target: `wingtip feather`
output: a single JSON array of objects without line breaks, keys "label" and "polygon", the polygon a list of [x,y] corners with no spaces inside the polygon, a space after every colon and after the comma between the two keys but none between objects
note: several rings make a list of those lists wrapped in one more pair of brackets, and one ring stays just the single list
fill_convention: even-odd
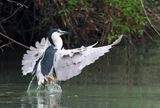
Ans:
[{"label": "wingtip feather", "polygon": [[111,45],[113,46],[121,42],[122,39],[124,35],[120,35],[118,39],[114,41]]}]

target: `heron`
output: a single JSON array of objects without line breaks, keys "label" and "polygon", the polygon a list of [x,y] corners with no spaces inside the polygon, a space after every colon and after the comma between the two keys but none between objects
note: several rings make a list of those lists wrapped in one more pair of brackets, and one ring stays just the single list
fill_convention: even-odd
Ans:
[{"label": "heron", "polygon": [[75,76],[79,75],[82,71],[83,68],[95,62],[98,58],[102,56],[109,51],[112,47],[120,42],[123,36],[124,35],[118,36],[120,37],[111,44],[105,46],[97,47],[94,46],[98,43],[85,47],[86,46],[79,47],[81,48],[69,49],[64,49],[63,46],[62,36],[65,36],[65,34],[69,34],[69,32],[61,30],[62,29],[51,29],[49,33],[47,38],[43,37],[39,43],[38,40],[35,44],[35,47],[31,46],[29,50],[27,50],[23,57],[22,62],[22,71],[23,75],[26,75],[30,73],[35,74],[37,78],[38,85],[41,85],[50,80],[64,81],[70,79]]}]

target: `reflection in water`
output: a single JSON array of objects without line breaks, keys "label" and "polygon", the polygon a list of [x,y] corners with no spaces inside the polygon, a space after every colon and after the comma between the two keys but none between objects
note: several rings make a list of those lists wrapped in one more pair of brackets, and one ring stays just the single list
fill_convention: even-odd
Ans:
[{"label": "reflection in water", "polygon": [[61,92],[57,93],[50,93],[46,91],[35,91],[33,92],[34,91],[27,93],[27,96],[26,97],[22,97],[21,102],[22,102],[21,104],[21,108],[63,108],[60,106],[61,98]]},{"label": "reflection in water", "polygon": [[[36,103],[37,108],[61,108],[60,105],[62,90],[60,85],[54,82],[49,82],[51,83],[47,83],[45,86],[41,86],[39,89],[35,89],[33,86],[33,90],[31,89],[27,91],[27,100],[24,100],[22,97],[22,101],[28,103],[30,103],[32,107],[34,107]],[[23,103],[22,102],[21,108],[25,108],[24,106],[26,105]],[[32,89],[33,84],[31,87]]]},{"label": "reflection in water", "polygon": [[69,86],[65,84],[63,84],[63,94],[59,93],[51,94],[47,92],[43,91],[39,92],[35,91],[33,91],[28,94],[24,91],[25,87],[27,87],[27,83],[26,85],[16,84],[1,84],[0,87],[0,108],[160,108],[160,87],[154,86],[133,86],[113,85],[85,85],[81,86],[75,85]]}]

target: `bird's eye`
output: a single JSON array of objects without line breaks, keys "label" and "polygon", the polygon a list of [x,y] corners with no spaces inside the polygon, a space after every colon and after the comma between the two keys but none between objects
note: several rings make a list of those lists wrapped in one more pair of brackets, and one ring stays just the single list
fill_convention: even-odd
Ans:
[{"label": "bird's eye", "polygon": [[57,30],[58,33],[60,33],[60,30]]}]

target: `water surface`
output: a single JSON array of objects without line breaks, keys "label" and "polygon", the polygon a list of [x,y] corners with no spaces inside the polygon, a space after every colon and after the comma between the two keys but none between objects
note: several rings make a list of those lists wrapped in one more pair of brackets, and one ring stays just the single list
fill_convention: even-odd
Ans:
[{"label": "water surface", "polygon": [[40,93],[35,91],[31,93],[30,94],[25,92],[26,85],[22,84],[2,84],[0,89],[0,108],[158,108],[160,105],[160,87],[150,86],[134,86],[128,87],[130,86],[114,85],[105,86],[103,85],[93,85],[77,86],[79,85],[69,86],[63,85],[63,90],[62,94],[60,93],[52,94],[45,92],[40,92]]},{"label": "water surface", "polygon": [[[83,70],[82,74],[67,81],[61,83],[62,88],[63,92],[61,93],[38,92],[34,89],[31,93],[27,93],[26,91],[29,81],[31,77],[27,76],[27,77],[22,76],[20,69],[21,67],[21,59],[24,52],[18,53],[15,49],[9,50],[4,53],[0,55],[1,60],[0,61],[0,108],[159,108],[160,106],[160,49],[158,45],[148,43],[147,45],[140,45],[129,47],[116,47],[112,49],[110,53],[100,58],[96,63],[91,65],[87,67]],[[36,88],[36,81],[33,86]]]}]

